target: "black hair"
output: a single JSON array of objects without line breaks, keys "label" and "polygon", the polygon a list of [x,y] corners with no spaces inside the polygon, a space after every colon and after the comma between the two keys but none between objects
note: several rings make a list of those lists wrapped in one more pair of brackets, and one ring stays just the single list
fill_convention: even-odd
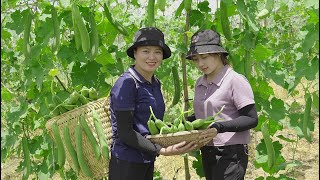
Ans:
[{"label": "black hair", "polygon": [[229,65],[229,62],[227,58],[227,54],[225,53],[210,53],[211,56],[216,55],[218,55],[220,58],[224,66],[225,65]]}]

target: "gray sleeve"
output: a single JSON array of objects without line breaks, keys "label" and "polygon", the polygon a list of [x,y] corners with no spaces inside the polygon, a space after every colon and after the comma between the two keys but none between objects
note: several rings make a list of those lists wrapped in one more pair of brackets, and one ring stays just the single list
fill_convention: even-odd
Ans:
[{"label": "gray sleeve", "polygon": [[218,133],[229,132],[239,132],[243,131],[248,130],[257,126],[258,122],[258,117],[257,112],[255,106],[255,104],[250,104],[240,109],[239,112],[240,116],[237,118],[233,120],[229,121],[223,121],[214,123],[211,127],[212,127],[216,128]]}]

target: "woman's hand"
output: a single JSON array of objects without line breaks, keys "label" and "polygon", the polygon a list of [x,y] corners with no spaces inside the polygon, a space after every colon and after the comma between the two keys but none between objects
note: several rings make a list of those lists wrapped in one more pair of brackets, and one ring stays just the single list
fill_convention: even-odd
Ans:
[{"label": "woman's hand", "polygon": [[197,143],[193,141],[188,143],[185,141],[181,142],[167,147],[165,148],[161,148],[159,152],[160,155],[169,156],[174,155],[178,155],[186,153],[191,151],[197,148]]},{"label": "woman's hand", "polygon": [[209,129],[208,129],[200,134],[198,138],[198,143],[200,146],[201,147],[209,143],[217,134],[217,129],[215,128],[211,128]]}]

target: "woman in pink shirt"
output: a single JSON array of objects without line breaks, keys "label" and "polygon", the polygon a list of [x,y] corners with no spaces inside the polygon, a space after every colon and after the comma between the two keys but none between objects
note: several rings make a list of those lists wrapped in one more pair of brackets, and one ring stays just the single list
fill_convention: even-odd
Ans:
[{"label": "woman in pink shirt", "polygon": [[244,179],[245,174],[248,162],[248,147],[247,145],[250,141],[250,129],[256,127],[258,123],[258,118],[252,89],[247,79],[242,75],[234,71],[228,63],[227,59],[228,53],[220,44],[220,35],[212,30],[197,31],[192,37],[190,48],[187,54],[186,58],[193,61],[199,70],[203,72],[203,76],[198,79],[195,86],[195,93],[193,105],[194,109],[194,115],[187,118],[190,122],[196,119],[203,119],[215,114],[223,107],[223,111],[217,117],[219,120],[209,127],[215,129],[216,136],[207,144],[201,148],[202,160],[205,176],[207,180],[240,180]]}]

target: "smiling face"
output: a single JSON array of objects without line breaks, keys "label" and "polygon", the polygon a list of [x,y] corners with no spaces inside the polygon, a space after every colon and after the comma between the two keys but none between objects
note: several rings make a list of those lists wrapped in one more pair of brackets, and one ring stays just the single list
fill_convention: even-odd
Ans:
[{"label": "smiling face", "polygon": [[192,61],[196,64],[197,68],[202,71],[206,76],[207,74],[207,79],[212,79],[216,76],[215,75],[219,73],[222,68],[223,70],[224,65],[219,54],[198,54],[192,57]]},{"label": "smiling face", "polygon": [[135,68],[140,74],[144,76],[151,77],[156,69],[159,67],[163,59],[163,51],[161,47],[157,46],[138,46],[135,51],[134,49],[135,64]]}]

